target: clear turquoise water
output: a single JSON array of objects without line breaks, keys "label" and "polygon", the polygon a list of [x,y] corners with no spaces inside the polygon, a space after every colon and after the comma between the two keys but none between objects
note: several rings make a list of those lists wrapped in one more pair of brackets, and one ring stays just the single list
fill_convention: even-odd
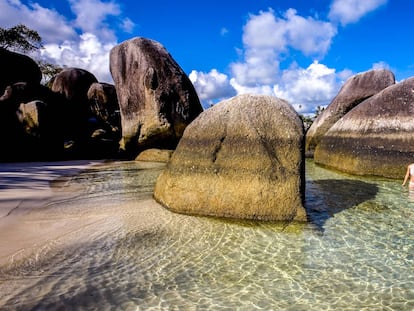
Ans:
[{"label": "clear turquoise water", "polygon": [[49,203],[43,208],[51,215],[92,215],[96,211],[118,210],[121,218],[108,217],[103,226],[104,230],[95,230],[79,243],[73,243],[61,249],[58,244],[45,247],[32,257],[0,270],[0,292],[7,293],[2,302],[1,310],[272,310],[414,310],[414,203],[400,181],[375,178],[358,178],[323,169],[307,161],[306,205],[311,223],[303,225],[228,221],[175,214],[151,203],[153,185],[162,167],[155,165],[143,166],[135,162],[114,163],[98,170],[89,170],[70,179],[67,183],[70,187],[82,185],[75,195]]}]

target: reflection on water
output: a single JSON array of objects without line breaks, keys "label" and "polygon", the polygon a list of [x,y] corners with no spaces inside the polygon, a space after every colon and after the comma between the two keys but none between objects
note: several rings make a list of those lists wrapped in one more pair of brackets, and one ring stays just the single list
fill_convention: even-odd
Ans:
[{"label": "reflection on water", "polygon": [[105,310],[256,310],[414,310],[414,203],[410,202],[408,193],[396,180],[357,178],[322,169],[307,161],[306,205],[311,223],[302,225],[274,223],[239,222],[174,214],[155,204],[151,197],[153,183],[163,167],[155,166],[143,167],[134,162],[117,163],[98,170],[87,171],[71,179],[69,183],[77,189],[82,185],[81,191],[71,198],[57,201],[44,207],[44,212],[50,215],[81,215],[86,217],[98,212],[111,215],[100,224],[101,230],[95,227],[77,243],[66,243],[58,241],[29,258],[0,269],[1,310],[54,310],[58,309]]}]

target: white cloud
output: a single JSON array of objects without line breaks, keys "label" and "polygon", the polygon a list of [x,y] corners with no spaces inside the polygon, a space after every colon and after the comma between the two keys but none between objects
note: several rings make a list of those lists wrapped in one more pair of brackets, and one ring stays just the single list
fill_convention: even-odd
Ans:
[{"label": "white cloud", "polygon": [[36,3],[31,3],[27,5],[22,4],[20,0],[2,0],[0,3],[0,27],[9,28],[21,23],[32,29],[36,30],[41,36],[44,42],[55,42],[61,40],[67,40],[69,39],[74,40],[77,36],[75,31],[66,18],[54,10],[43,7]]},{"label": "white cloud", "polygon": [[80,41],[66,41],[61,44],[50,43],[45,45],[45,48],[40,52],[43,58],[51,62],[56,61],[69,67],[76,67],[86,69],[96,76],[99,81],[104,82],[112,82],[112,78],[109,69],[109,53],[111,49],[117,42],[102,43],[94,34],[89,33],[85,33],[80,36]]},{"label": "white cloud", "polygon": [[298,112],[309,113],[314,112],[315,107],[328,105],[332,99],[337,93],[339,89],[341,81],[338,81],[335,69],[329,68],[325,65],[315,61],[306,68],[293,67],[288,69],[283,72],[280,84],[274,86],[273,92],[275,96],[283,98],[290,102]]},{"label": "white cloud", "polygon": [[199,72],[194,70],[190,73],[189,78],[193,84],[201,101],[203,102],[203,107],[204,105],[206,109],[210,105],[221,99],[229,97],[236,95],[236,91],[231,85],[227,75],[219,72],[215,69],[213,69],[207,73]]},{"label": "white cloud", "polygon": [[330,23],[313,19],[315,18],[309,17],[305,18],[296,14],[296,10],[290,8],[285,15],[287,21],[286,24],[286,35],[288,39],[288,44],[293,48],[300,51],[306,55],[325,55],[327,52],[332,42],[332,38],[336,35],[337,31],[335,27]]},{"label": "white cloud", "polygon": [[314,113],[317,106],[327,106],[339,90],[342,83],[354,73],[347,70],[336,74],[336,70],[314,60],[307,68],[302,68],[294,64],[289,68],[282,71],[278,79],[278,83],[270,84],[245,85],[241,83],[234,77],[229,79],[227,75],[219,72],[215,69],[207,73],[198,72],[194,70],[189,75],[190,79],[194,85],[200,98],[204,104],[205,108],[223,99],[239,94],[262,94],[274,96],[287,100],[299,113],[310,114]]},{"label": "white cloud", "polygon": [[[33,56],[61,66],[84,68],[96,76],[99,81],[106,82],[113,82],[109,69],[109,53],[111,48],[117,44],[115,32],[118,28],[124,31],[131,31],[135,25],[129,18],[123,17],[119,5],[113,1],[87,0],[67,0],[76,17],[74,20],[69,20],[55,10],[43,7],[39,3],[31,2],[26,5],[19,0],[0,0],[0,27],[9,28],[21,23],[38,32],[44,44],[44,48]],[[112,23],[110,27],[107,23],[110,17],[116,17],[119,25]]]},{"label": "white cloud", "polygon": [[281,64],[285,62],[292,50],[298,51],[307,56],[320,57],[326,54],[332,42],[332,38],[336,35],[336,29],[332,24],[309,17],[306,18],[298,15],[295,9],[289,9],[279,18],[272,10],[261,12],[257,15],[251,15],[244,28],[243,38],[244,48],[243,61],[231,64],[230,67],[232,74],[230,81],[231,86],[240,94],[247,93],[272,95],[288,100],[299,112],[310,113],[314,112],[316,106],[328,104],[339,88],[335,70],[315,61],[305,69],[300,67],[294,62],[286,70],[281,70]]},{"label": "white cloud", "polygon": [[375,10],[381,6],[387,3],[388,0],[334,0],[330,8],[329,17],[332,21],[339,22],[344,26],[348,24],[357,22],[366,14]]},{"label": "white cloud", "polygon": [[232,73],[235,79],[234,83],[240,87],[254,88],[258,85],[277,83],[280,67],[280,62],[290,49],[298,50],[306,55],[323,55],[327,52],[336,33],[336,28],[329,23],[316,20],[311,17],[305,18],[297,15],[297,12],[293,9],[288,9],[282,17],[277,17],[272,10],[265,12],[261,12],[257,15],[251,15],[249,20],[244,28],[243,41],[245,47],[244,60],[245,61],[231,64]]},{"label": "white cloud", "polygon": [[106,23],[106,19],[110,16],[119,16],[121,13],[119,5],[113,2],[105,2],[98,0],[69,0],[70,5],[72,10],[76,16],[75,25],[84,32],[88,32],[97,35],[100,39],[107,40],[115,40],[115,35]]}]

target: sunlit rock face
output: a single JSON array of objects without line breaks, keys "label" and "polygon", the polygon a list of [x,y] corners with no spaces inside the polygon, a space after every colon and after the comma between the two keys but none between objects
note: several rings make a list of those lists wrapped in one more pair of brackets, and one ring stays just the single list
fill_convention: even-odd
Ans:
[{"label": "sunlit rock face", "polygon": [[389,86],[395,84],[395,79],[394,75],[391,71],[384,69],[377,69],[357,74],[348,79],[339,92],[329,105],[316,119],[311,126],[306,134],[306,139],[305,152],[307,157],[312,157],[314,153],[315,148],[318,144],[325,133],[341,118],[349,111],[366,99],[374,95]]},{"label": "sunlit rock face", "polygon": [[289,103],[275,97],[260,95],[239,95],[216,105],[206,110],[187,127],[166,169],[158,178],[154,192],[154,199],[172,211],[189,214],[225,217],[240,219],[276,220],[293,220],[306,221],[306,215],[302,204],[304,193],[304,141],[303,124],[299,116]]},{"label": "sunlit rock face", "polygon": [[142,152],[137,156],[135,160],[137,161],[154,162],[160,162],[167,163],[170,159],[173,153],[173,150],[160,149],[150,148],[152,149],[147,149]]},{"label": "sunlit rock face", "polygon": [[141,150],[151,148],[160,148],[174,149],[182,135],[185,128],[190,122],[202,112],[202,107],[194,87],[188,77],[164,47],[159,43],[149,39],[138,37],[124,42],[114,47],[110,53],[110,70],[115,83],[120,109],[122,129],[122,138],[119,147],[134,158]]},{"label": "sunlit rock face", "polygon": [[400,178],[404,175],[407,164],[414,161],[414,77],[391,86],[363,102],[349,112],[330,129],[322,138],[315,151],[314,158],[316,163],[354,174],[363,175],[374,175],[392,178]]}]

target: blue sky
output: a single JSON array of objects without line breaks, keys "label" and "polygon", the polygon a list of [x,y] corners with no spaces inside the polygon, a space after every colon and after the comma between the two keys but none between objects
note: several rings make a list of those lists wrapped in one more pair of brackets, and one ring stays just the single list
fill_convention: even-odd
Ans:
[{"label": "blue sky", "polygon": [[89,70],[102,82],[112,82],[109,70],[109,51],[114,45],[131,38],[140,36],[152,39],[161,43],[189,76],[194,85],[205,108],[226,98],[243,93],[256,93],[273,95],[288,100],[299,113],[313,113],[317,106],[326,106],[337,93],[344,81],[352,75],[375,68],[386,68],[392,71],[398,82],[414,75],[413,39],[414,19],[414,0],[245,0],[235,1],[215,0],[190,2],[186,0],[129,1],[123,0],[61,0],[57,1],[33,0],[0,0],[0,27],[6,28],[22,23],[38,32],[44,41],[44,49],[34,56],[61,65],[80,67]]}]

